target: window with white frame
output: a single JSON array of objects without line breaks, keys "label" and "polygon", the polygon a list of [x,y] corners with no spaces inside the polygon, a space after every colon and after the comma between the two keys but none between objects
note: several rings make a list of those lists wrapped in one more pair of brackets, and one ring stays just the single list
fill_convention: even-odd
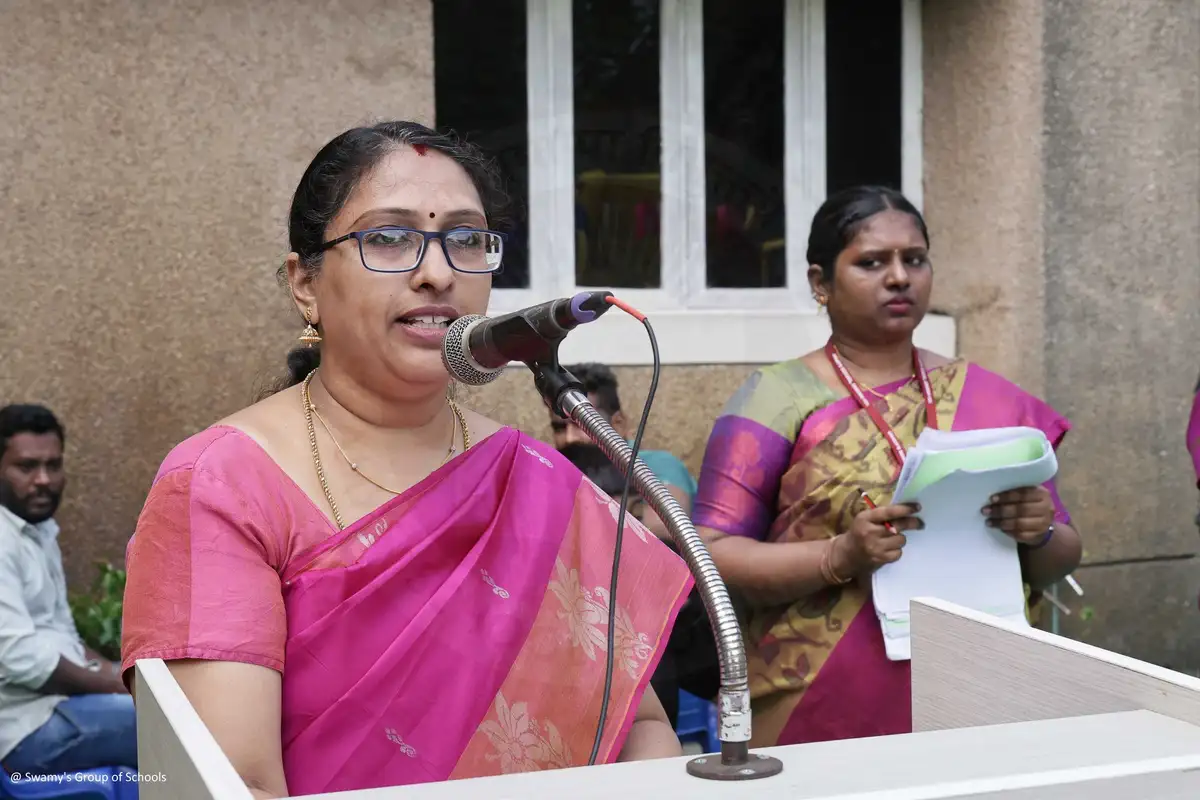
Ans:
[{"label": "window with white frame", "polygon": [[[768,329],[815,318],[805,259],[808,226],[827,193],[856,183],[880,183],[900,188],[921,205],[920,0],[446,0],[434,0],[436,124],[462,132],[498,159],[514,203],[503,272],[496,278],[491,312],[506,311],[590,287],[607,288],[655,317],[667,362],[774,361]],[[606,360],[630,363],[609,339]],[[678,332],[669,348],[662,324]],[[795,354],[795,335],[785,337],[788,354]]]}]

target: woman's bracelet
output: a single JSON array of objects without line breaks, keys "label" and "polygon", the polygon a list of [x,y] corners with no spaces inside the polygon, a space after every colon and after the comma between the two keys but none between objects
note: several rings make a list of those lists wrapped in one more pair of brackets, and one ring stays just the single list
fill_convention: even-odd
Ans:
[{"label": "woman's bracelet", "polygon": [[843,585],[850,582],[852,578],[842,578],[838,576],[833,569],[831,561],[834,543],[837,537],[829,540],[829,545],[825,550],[822,555],[819,567],[821,577],[824,582],[832,586],[836,586]]},{"label": "woman's bracelet", "polygon": [[1037,550],[1047,545],[1051,540],[1055,532],[1055,527],[1053,523],[1051,523],[1040,541],[1035,544],[1030,545],[1026,545],[1028,550]]}]

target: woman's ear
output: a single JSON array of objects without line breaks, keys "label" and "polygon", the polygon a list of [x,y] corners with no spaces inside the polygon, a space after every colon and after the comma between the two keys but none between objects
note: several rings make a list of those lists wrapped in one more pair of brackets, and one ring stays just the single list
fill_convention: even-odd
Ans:
[{"label": "woman's ear", "polygon": [[823,305],[828,301],[829,291],[830,287],[825,282],[824,275],[824,271],[821,266],[813,264],[808,269],[807,276],[814,298],[819,304]]},{"label": "woman's ear", "polygon": [[304,268],[297,253],[293,252],[288,254],[285,264],[286,272],[286,277],[292,297],[301,315],[309,314],[308,321],[315,325],[319,320],[318,312],[316,306],[315,288],[314,284],[316,273],[309,269]]}]

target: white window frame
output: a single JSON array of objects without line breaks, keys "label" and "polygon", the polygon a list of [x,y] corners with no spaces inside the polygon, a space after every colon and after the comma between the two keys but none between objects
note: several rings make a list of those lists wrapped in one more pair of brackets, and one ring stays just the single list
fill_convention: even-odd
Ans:
[{"label": "white window frame", "polygon": [[[826,319],[820,316],[808,286],[805,248],[811,219],[826,195],[825,0],[785,0],[785,184],[786,288],[760,289],[709,288],[706,284],[706,206],[702,4],[691,0],[661,0],[661,289],[620,289],[619,296],[653,317],[664,364],[731,363],[772,363],[820,346],[829,333]],[[566,0],[527,0],[527,92],[529,131],[529,289],[495,289],[490,313],[501,313],[582,290],[575,282],[575,205],[572,4]],[[921,0],[902,0],[902,190],[919,208],[923,205]],[[627,365],[651,363],[643,329],[614,313],[572,335],[562,347],[564,360],[595,360]],[[917,333],[923,345],[952,356],[955,349],[953,320],[930,316]]]}]

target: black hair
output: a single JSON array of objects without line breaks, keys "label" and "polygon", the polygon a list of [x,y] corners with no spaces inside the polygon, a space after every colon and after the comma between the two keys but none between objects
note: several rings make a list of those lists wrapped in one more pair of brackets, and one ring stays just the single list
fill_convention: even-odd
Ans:
[{"label": "black hair", "polygon": [[53,413],[43,406],[31,404],[13,404],[0,409],[0,455],[3,455],[9,440],[14,436],[21,433],[30,433],[39,435],[49,433],[55,433],[63,444],[65,444],[65,429]]},{"label": "black hair", "polygon": [[911,216],[922,234],[928,248],[930,240],[926,224],[921,214],[901,192],[884,186],[867,185],[847,188],[830,195],[815,214],[811,227],[806,257],[809,264],[820,266],[825,282],[833,281],[836,258],[853,240],[867,220],[883,211],[896,210]]},{"label": "black hair", "polygon": [[[301,267],[311,274],[318,272],[322,262],[327,228],[359,183],[382,159],[402,145],[418,146],[441,152],[456,161],[466,172],[479,193],[489,226],[502,228],[507,207],[507,197],[495,164],[476,146],[452,131],[439,132],[418,123],[409,121],[386,121],[367,127],[357,127],[341,133],[322,147],[305,170],[294,193],[288,220],[290,250],[298,254]],[[288,378],[284,386],[297,385],[320,364],[320,346],[299,346],[287,356]],[[281,267],[280,278],[285,278],[285,270]]]},{"label": "black hair", "polygon": [[560,448],[559,452],[565,457],[599,488],[610,496],[621,496],[624,488],[624,479],[621,473],[595,444],[573,443]]},{"label": "black hair", "polygon": [[583,363],[566,367],[567,371],[576,377],[584,386],[585,393],[594,397],[594,404],[599,411],[611,415],[621,411],[617,377],[607,365],[598,363]]}]

